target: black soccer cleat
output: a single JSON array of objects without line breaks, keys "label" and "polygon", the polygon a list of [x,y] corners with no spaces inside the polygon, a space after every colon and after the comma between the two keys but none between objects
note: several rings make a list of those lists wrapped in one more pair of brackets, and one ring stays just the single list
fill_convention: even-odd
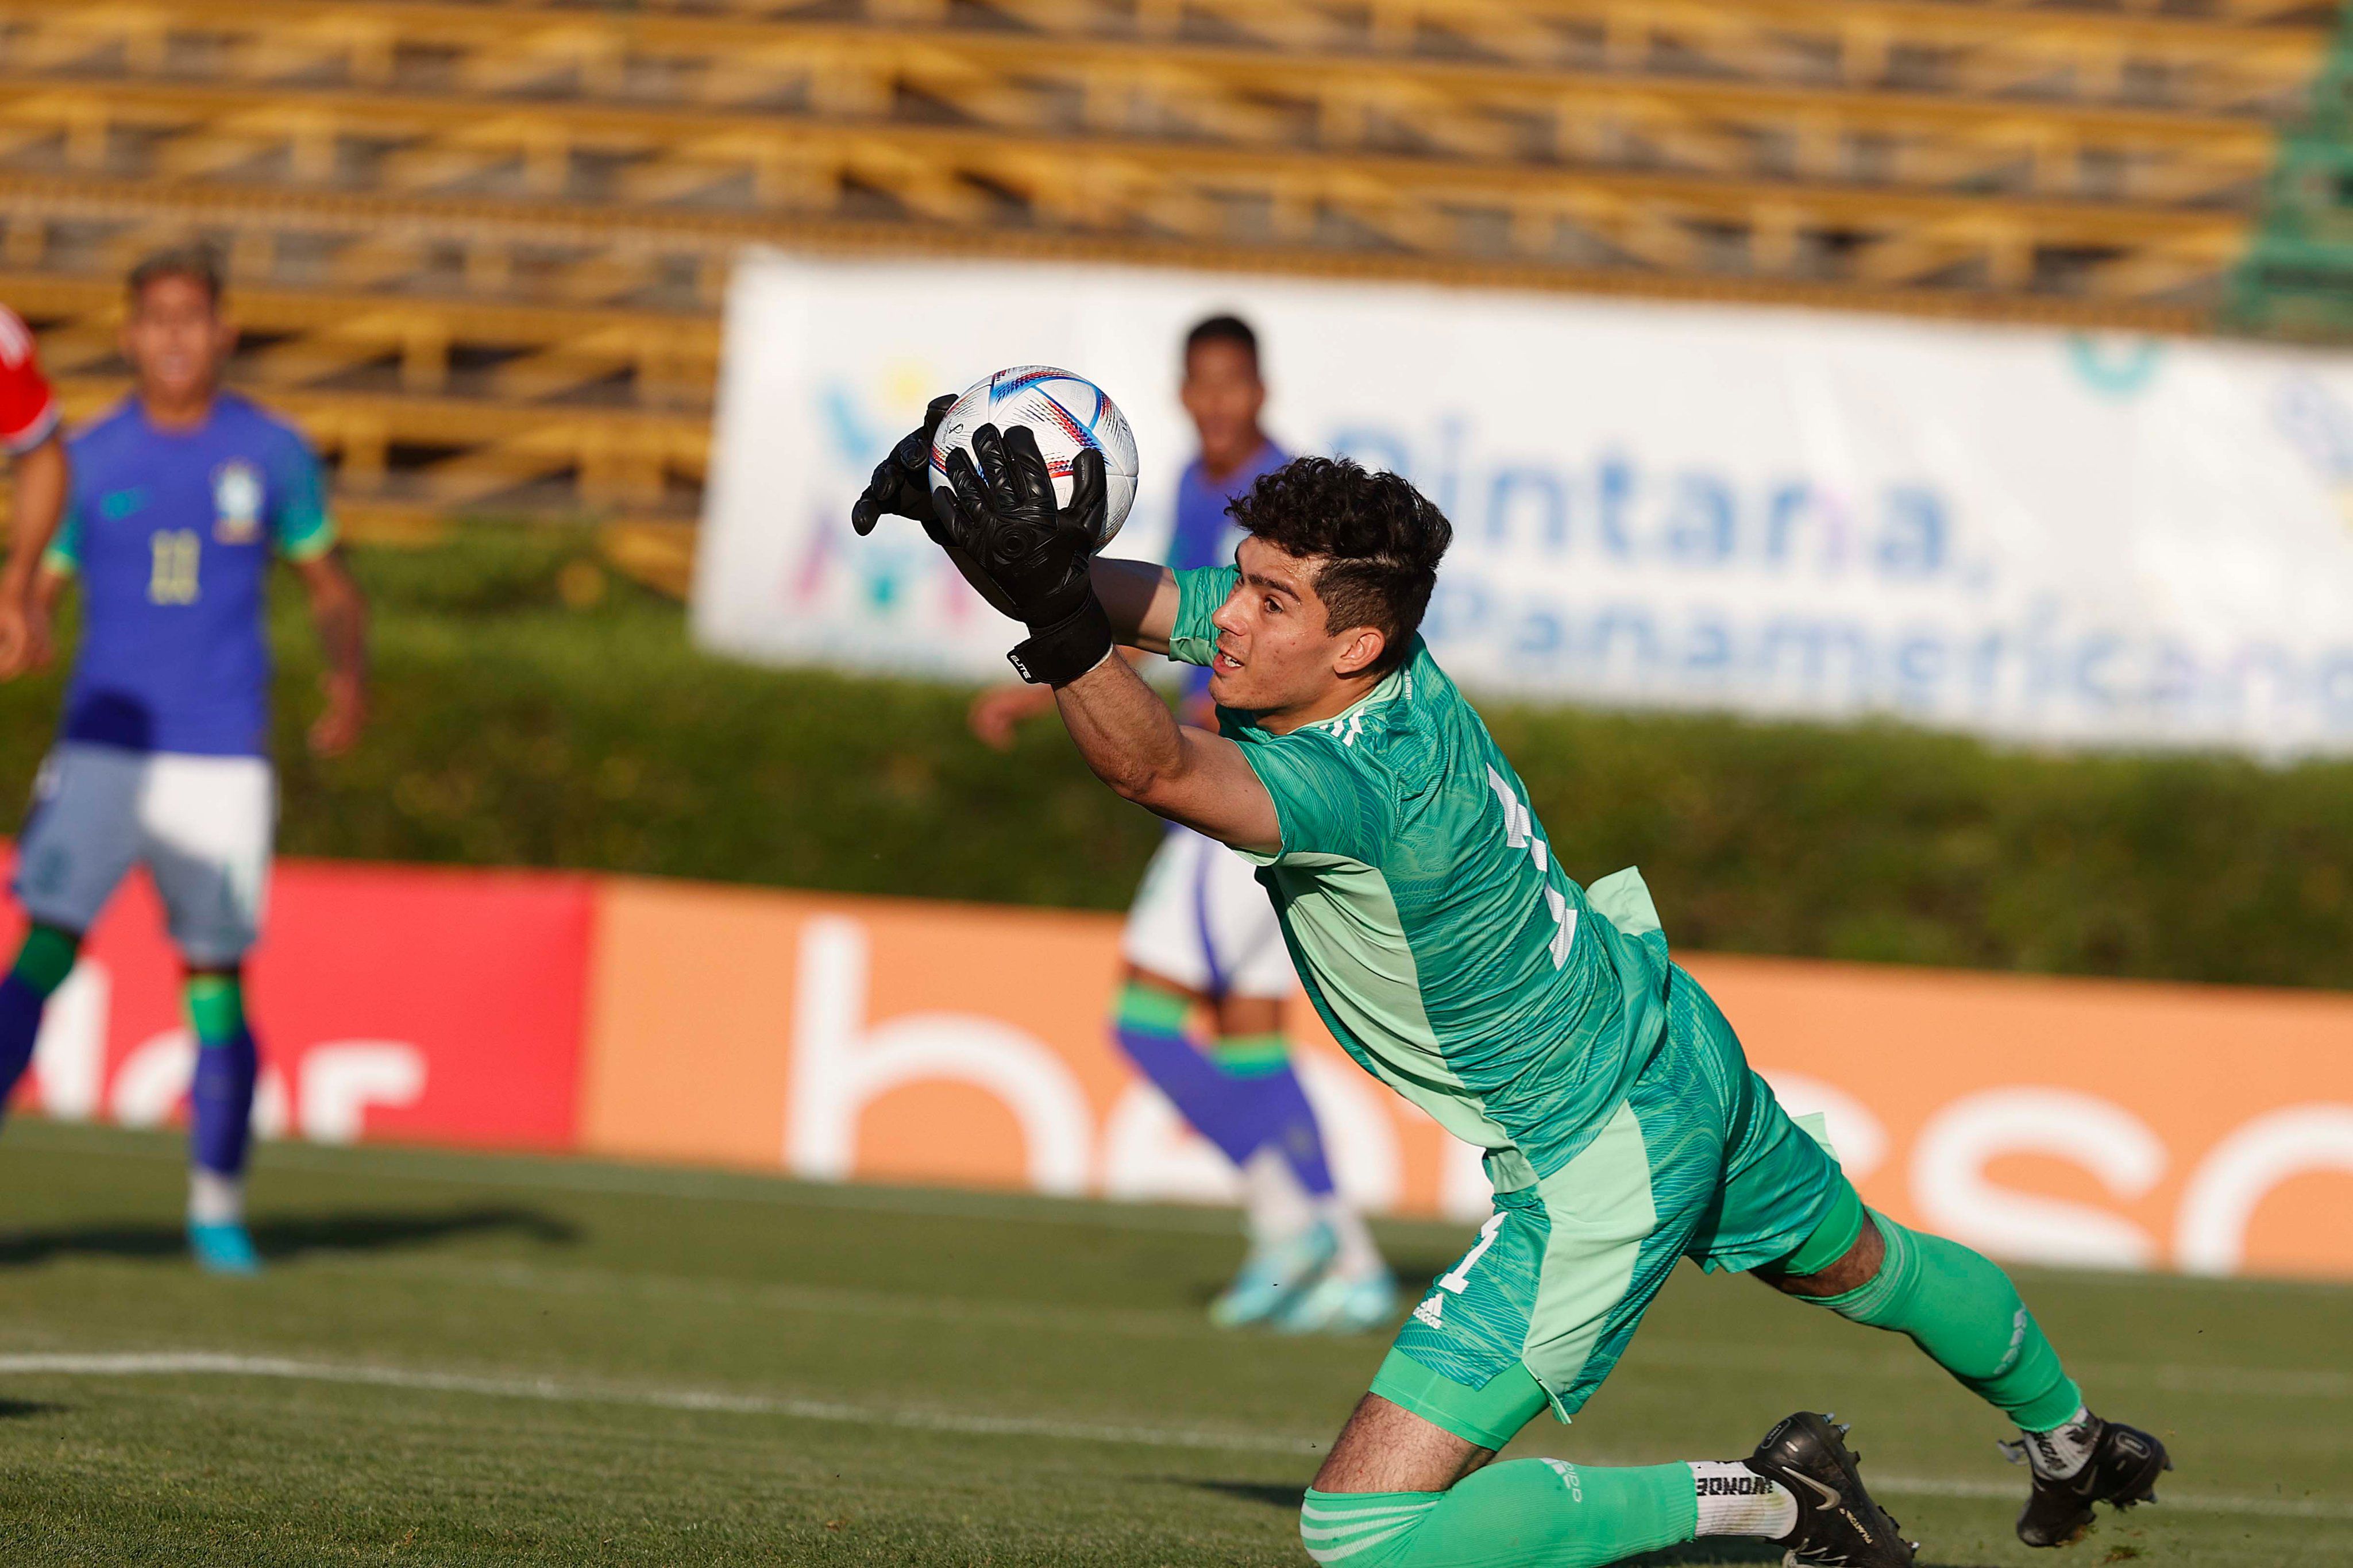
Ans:
[{"label": "black soccer cleat", "polygon": [[[2154,1489],[2159,1475],[2173,1468],[2168,1451],[2157,1437],[2135,1428],[2103,1420],[2090,1457],[2073,1475],[2057,1479],[2034,1473],[2030,1497],[2017,1521],[2017,1534],[2031,1547],[2061,1547],[2080,1539],[2093,1526],[2095,1503],[2105,1502],[2121,1510],[2157,1500]],[[2029,1462],[2026,1439],[2001,1445],[2013,1462]]]},{"label": "black soccer cleat", "polygon": [[1784,1568],[1910,1568],[1917,1546],[1903,1537],[1898,1523],[1869,1497],[1859,1474],[1859,1458],[1841,1441],[1847,1428],[1828,1415],[1799,1412],[1784,1419],[1767,1434],[1746,1462],[1753,1469],[1785,1487],[1798,1500],[1798,1523],[1790,1533],[1777,1540],[1785,1549]]}]

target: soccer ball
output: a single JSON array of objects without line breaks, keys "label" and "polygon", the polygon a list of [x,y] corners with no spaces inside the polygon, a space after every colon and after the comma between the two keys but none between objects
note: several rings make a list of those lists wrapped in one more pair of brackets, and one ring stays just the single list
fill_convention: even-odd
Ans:
[{"label": "soccer ball", "polygon": [[945,464],[950,452],[962,448],[978,467],[970,448],[973,432],[983,424],[995,424],[1002,432],[1018,424],[1029,426],[1052,475],[1057,502],[1067,505],[1071,494],[1071,461],[1080,451],[1091,446],[1103,451],[1106,472],[1106,506],[1101,543],[1107,543],[1118,533],[1132,507],[1137,487],[1138,459],[1134,437],[1125,416],[1098,386],[1082,377],[1058,368],[1032,365],[1001,370],[966,390],[944,417],[934,436],[929,456],[929,484],[934,489],[949,485]]}]

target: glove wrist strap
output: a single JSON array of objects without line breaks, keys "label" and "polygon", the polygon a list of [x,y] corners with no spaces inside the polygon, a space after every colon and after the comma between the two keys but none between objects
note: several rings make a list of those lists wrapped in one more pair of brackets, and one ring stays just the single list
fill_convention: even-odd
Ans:
[{"label": "glove wrist strap", "polygon": [[1070,614],[1049,625],[1030,626],[1031,636],[1008,652],[1008,659],[1025,682],[1058,687],[1065,685],[1089,671],[1109,656],[1115,642],[1106,614],[1098,598],[1091,590]]}]

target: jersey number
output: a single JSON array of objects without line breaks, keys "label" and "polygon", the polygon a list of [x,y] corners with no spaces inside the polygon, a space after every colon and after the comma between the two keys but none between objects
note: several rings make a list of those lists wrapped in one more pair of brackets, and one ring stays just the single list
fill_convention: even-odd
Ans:
[{"label": "jersey number", "polygon": [[1469,1283],[1468,1275],[1492,1247],[1505,1220],[1505,1213],[1498,1210],[1482,1225],[1478,1242],[1458,1263],[1455,1268],[1435,1281],[1440,1288],[1456,1294],[1463,1293]]},{"label": "jersey number", "polygon": [[195,530],[163,530],[151,534],[151,557],[150,602],[158,605],[188,605],[197,601],[199,591],[198,573],[201,543],[200,535]]},{"label": "jersey number", "polygon": [[1556,929],[1547,947],[1556,969],[1564,967],[1573,945],[1578,915],[1562,890],[1554,885],[1552,865],[1546,843],[1535,834],[1532,814],[1500,773],[1491,765],[1488,770],[1488,780],[1504,812],[1507,846],[1526,850],[1544,879],[1542,894]]}]

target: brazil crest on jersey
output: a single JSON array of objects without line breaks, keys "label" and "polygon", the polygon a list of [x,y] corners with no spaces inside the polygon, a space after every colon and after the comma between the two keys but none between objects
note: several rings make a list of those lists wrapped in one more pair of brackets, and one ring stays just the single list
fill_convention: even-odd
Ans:
[{"label": "brazil crest on jersey", "polygon": [[[1465,1140],[1489,1151],[1489,1175],[1504,1191],[1558,1171],[1597,1135],[1654,1050],[1665,1025],[1666,944],[1639,877],[1624,871],[1585,890],[1563,873],[1527,805],[1528,793],[1478,716],[1416,637],[1409,659],[1342,715],[1277,737],[1244,713],[1219,710],[1220,731],[1238,744],[1275,802],[1282,834],[1278,854],[1241,853],[1260,865],[1304,986],[1322,1017],[1354,1059]],[[1209,662],[1218,635],[1209,619],[1240,574],[1229,566],[1178,574],[1180,602],[1171,656],[1194,665]]]},{"label": "brazil crest on jersey", "polygon": [[318,464],[295,429],[241,397],[223,392],[200,427],[185,431],[157,429],[132,397],[69,440],[72,482],[67,511],[46,563],[81,579],[82,631],[66,704],[63,738],[138,751],[219,755],[266,755],[271,667],[264,623],[266,581],[273,553],[304,561],[323,554],[335,542]]}]

